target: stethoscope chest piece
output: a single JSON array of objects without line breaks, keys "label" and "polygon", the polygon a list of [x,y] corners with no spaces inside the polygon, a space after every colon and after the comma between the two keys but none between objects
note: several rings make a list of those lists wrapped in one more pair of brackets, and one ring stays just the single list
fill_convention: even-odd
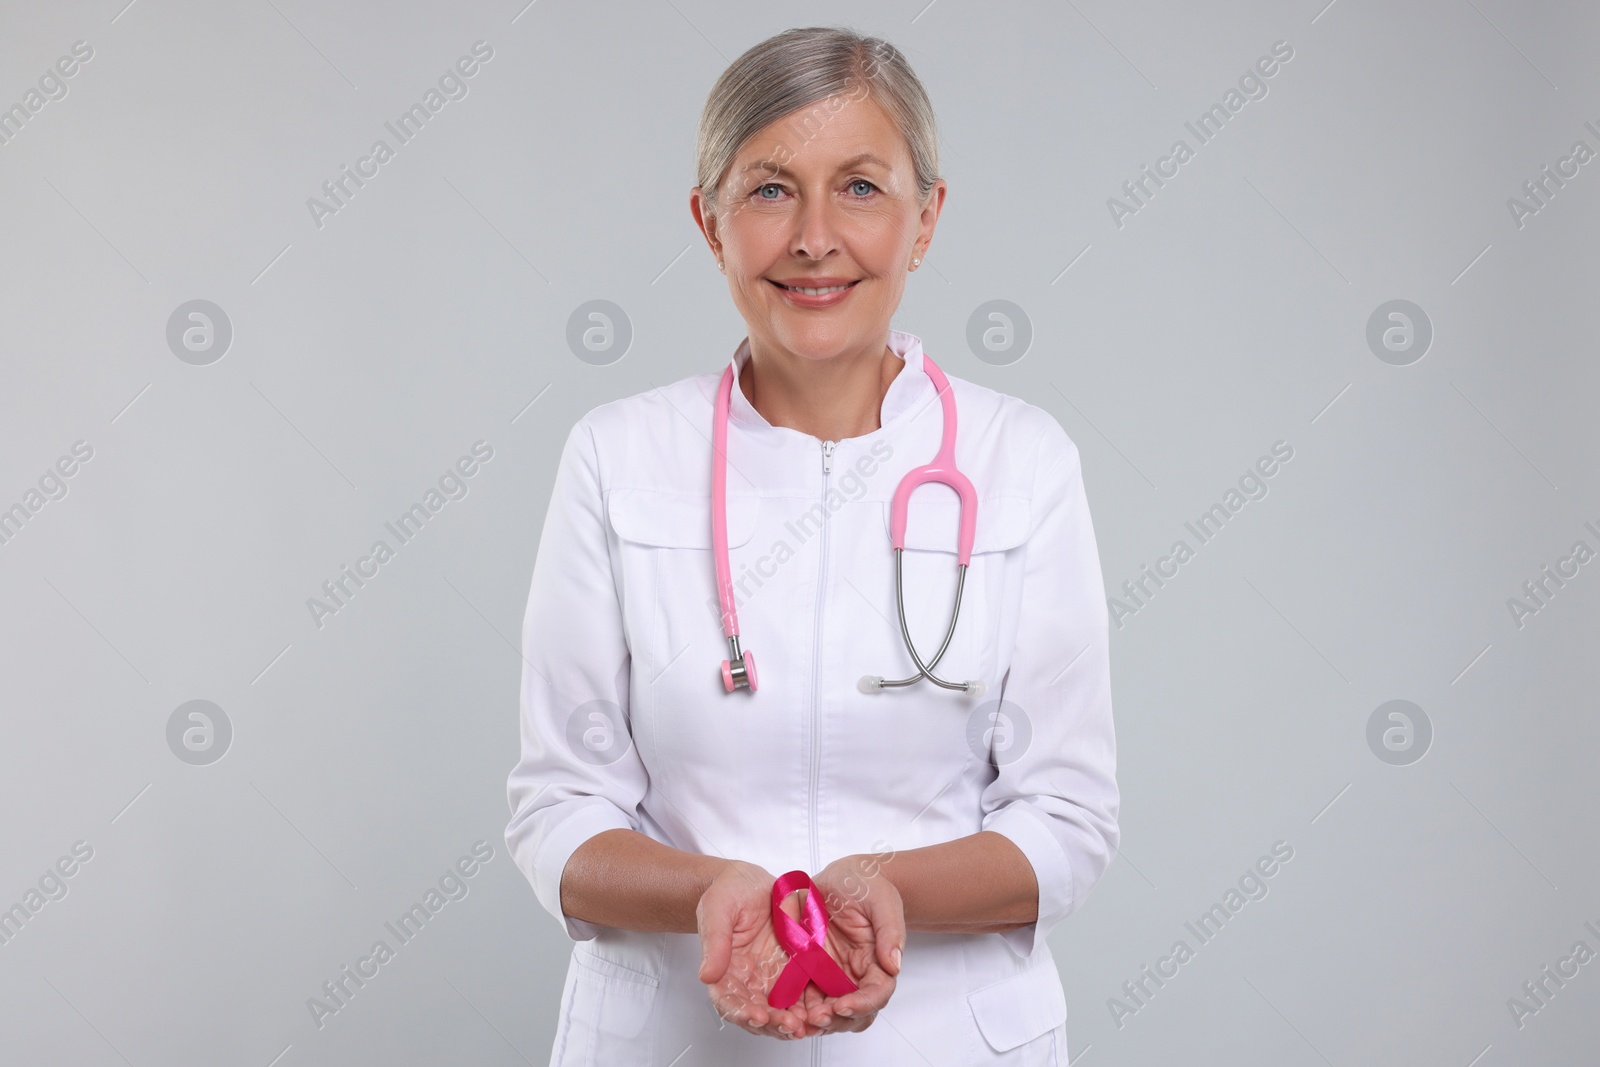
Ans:
[{"label": "stethoscope chest piece", "polygon": [[725,691],[732,692],[735,688],[744,687],[753,692],[758,688],[757,674],[752,652],[740,651],[737,634],[729,638],[731,659],[722,660],[721,671]]}]

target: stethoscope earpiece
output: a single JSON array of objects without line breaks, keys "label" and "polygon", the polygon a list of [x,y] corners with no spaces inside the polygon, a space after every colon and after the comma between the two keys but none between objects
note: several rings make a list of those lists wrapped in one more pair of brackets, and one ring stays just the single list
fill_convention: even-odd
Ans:
[{"label": "stethoscope earpiece", "polygon": [[[883,676],[875,675],[864,675],[858,682],[857,689],[863,693],[870,694],[881,692],[885,688]],[[974,679],[963,683],[960,687],[969,695],[976,697],[981,697],[987,692],[987,684],[982,679]]]}]

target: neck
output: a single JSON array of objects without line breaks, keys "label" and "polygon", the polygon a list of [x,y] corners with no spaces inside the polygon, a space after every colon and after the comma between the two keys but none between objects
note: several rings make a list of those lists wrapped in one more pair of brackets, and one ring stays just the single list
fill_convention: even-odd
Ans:
[{"label": "neck", "polygon": [[881,402],[893,380],[906,364],[886,344],[822,360],[808,359],[758,345],[752,337],[749,356],[739,374],[739,385],[753,408],[771,425],[788,427],[829,442],[861,436],[881,428]]}]

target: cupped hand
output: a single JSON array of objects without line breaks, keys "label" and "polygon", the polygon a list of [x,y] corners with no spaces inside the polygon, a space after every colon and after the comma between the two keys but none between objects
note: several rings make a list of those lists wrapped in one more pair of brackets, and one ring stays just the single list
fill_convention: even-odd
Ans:
[{"label": "cupped hand", "polygon": [[835,998],[824,994],[813,984],[809,984],[797,1005],[809,1027],[822,1034],[865,1030],[894,993],[906,934],[902,900],[897,888],[882,874],[875,856],[842,856],[812,879],[830,916],[823,947],[857,985],[858,990]]},{"label": "cupped hand", "polygon": [[[796,1040],[816,1033],[802,1011],[803,999],[785,1010],[768,1005],[768,995],[789,957],[775,936],[771,913],[774,876],[755,864],[731,860],[700,897],[697,907],[697,925],[702,941],[703,959],[699,975],[719,1016],[753,1034],[770,1036],[783,1040]],[[783,906],[791,916],[798,918],[797,898],[793,894]]]}]

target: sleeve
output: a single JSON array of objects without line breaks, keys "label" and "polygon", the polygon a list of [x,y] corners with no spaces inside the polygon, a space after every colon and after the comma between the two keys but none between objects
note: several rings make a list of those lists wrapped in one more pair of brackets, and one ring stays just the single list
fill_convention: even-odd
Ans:
[{"label": "sleeve", "polygon": [[591,836],[613,828],[640,829],[636,810],[649,780],[629,733],[627,708],[630,658],[610,555],[595,443],[589,422],[581,419],[569,434],[561,454],[535,560],[521,638],[520,758],[506,782],[511,818],[504,837],[513,860],[531,884],[540,903],[563,924],[574,941],[594,939],[601,927],[564,914],[560,898],[561,875],[571,854]]},{"label": "sleeve", "polygon": [[1098,552],[1082,480],[1077,448],[1053,417],[1044,412],[1047,425],[1040,441],[1031,500],[1036,522],[1027,541],[1021,601],[1010,664],[1000,687],[1001,711],[1010,716],[1019,751],[997,765],[997,776],[982,792],[983,829],[1006,835],[1027,856],[1037,877],[1039,893],[1037,921],[1000,934],[1019,956],[1030,957],[1056,924],[1080,907],[1103,873],[1120,841],[1109,662],[1109,622]]}]

